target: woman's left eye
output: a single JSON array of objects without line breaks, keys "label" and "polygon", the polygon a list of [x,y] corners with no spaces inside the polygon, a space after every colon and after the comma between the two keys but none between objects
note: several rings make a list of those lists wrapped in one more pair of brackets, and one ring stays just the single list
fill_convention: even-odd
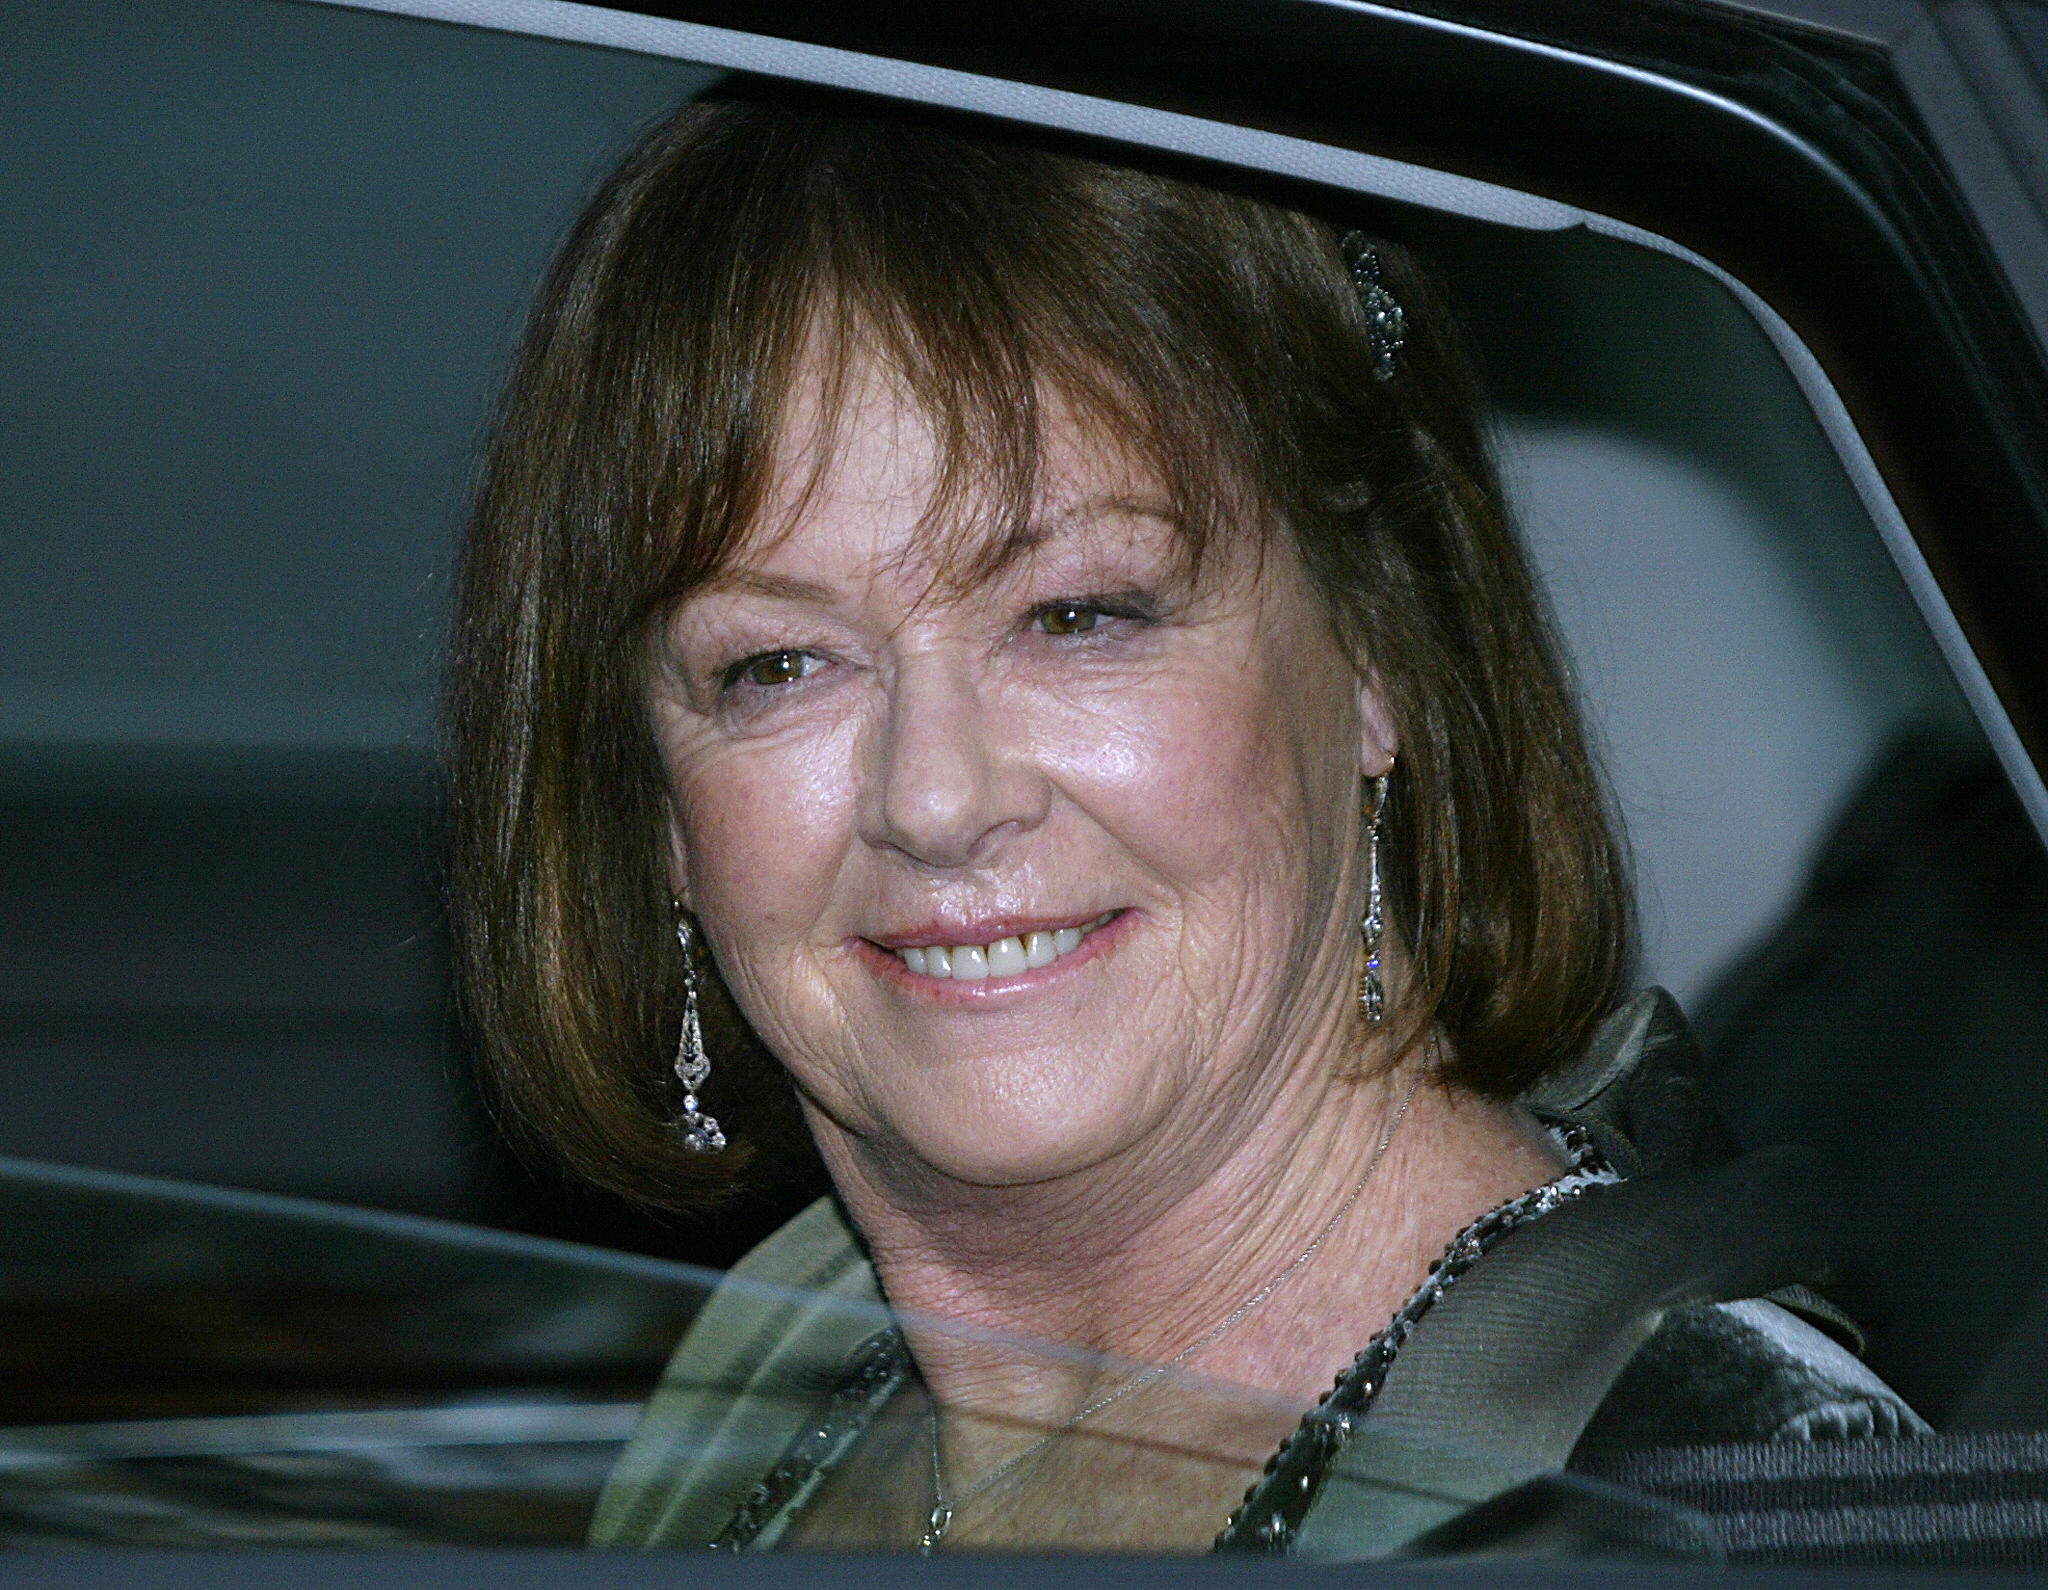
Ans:
[{"label": "woman's left eye", "polygon": [[1032,615],[1032,625],[1042,633],[1058,637],[1086,634],[1099,628],[1109,621],[1120,619],[1143,620],[1151,616],[1147,604],[1138,601],[1118,602],[1103,600],[1062,600],[1038,608]]},{"label": "woman's left eye", "polygon": [[1042,610],[1036,615],[1038,627],[1045,633],[1056,636],[1083,633],[1096,628],[1106,616],[1101,610],[1078,603],[1063,603]]},{"label": "woman's left eye", "polygon": [[722,684],[728,689],[743,683],[770,688],[795,683],[823,666],[824,660],[815,653],[793,650],[760,654],[733,664],[722,672]]}]

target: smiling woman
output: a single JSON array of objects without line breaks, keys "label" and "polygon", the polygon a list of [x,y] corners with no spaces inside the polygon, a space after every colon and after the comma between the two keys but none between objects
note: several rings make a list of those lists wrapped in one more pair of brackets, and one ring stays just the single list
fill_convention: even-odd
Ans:
[{"label": "smiling woman", "polygon": [[[837,1192],[757,1249],[692,1329],[608,1494],[596,1534],[609,1542],[1389,1550],[1417,1530],[1343,1485],[1406,1406],[1447,1438],[1402,1483],[1452,1496],[1559,1465],[1581,1441],[1682,1439],[1709,1415],[1749,1435],[1896,1432],[1914,1416],[1822,1334],[1757,1293],[1835,1319],[1801,1284],[1820,1273],[1776,1164],[1733,1162],[1668,1060],[1686,1041],[1667,1000],[1621,1001],[1629,922],[1625,873],[1532,582],[1504,518],[1472,391],[1427,278],[1403,252],[1262,199],[839,100],[743,86],[687,109],[652,133],[586,212],[547,286],[510,393],[467,553],[451,698],[458,946],[470,1010],[512,1113],[593,1176],[655,1205],[710,1198],[798,1112]],[[1434,1349],[1515,1273],[1524,1313],[1491,1336],[1491,1373],[1419,1399]],[[782,1287],[874,1300],[889,1312],[858,1331],[790,1312]],[[1513,1339],[1563,1352],[1517,1371]]]},{"label": "smiling woman", "polygon": [[[1052,407],[1027,531],[965,590],[947,591],[924,528],[941,461],[922,412],[870,362],[853,372],[829,453],[819,443],[818,379],[801,370],[775,481],[805,483],[801,502],[769,502],[766,548],[675,606],[652,693],[653,719],[673,802],[673,886],[710,937],[723,978],[795,1081],[837,1185],[934,1169],[978,1186],[1036,1183],[1175,1141],[1178,1160],[1199,1140],[1188,1117],[1225,1103],[1257,1113],[1272,1057],[1285,1052],[1317,1074],[1340,1070],[1342,984],[1355,975],[1359,780],[1383,778],[1394,763],[1390,716],[1348,663],[1294,555],[1253,559],[1225,541],[1193,572],[1156,482]],[[1152,1039],[1118,1065],[1074,1034],[1111,1031],[1117,1013],[1143,1021]]]}]

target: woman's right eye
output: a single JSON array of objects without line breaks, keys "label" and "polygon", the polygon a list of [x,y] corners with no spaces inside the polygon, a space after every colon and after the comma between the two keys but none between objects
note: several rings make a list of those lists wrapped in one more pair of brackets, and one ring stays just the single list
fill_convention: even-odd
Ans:
[{"label": "woman's right eye", "polygon": [[798,682],[823,666],[824,659],[809,651],[785,650],[761,654],[739,661],[723,671],[720,682],[727,689],[743,684],[765,687],[775,687]]}]

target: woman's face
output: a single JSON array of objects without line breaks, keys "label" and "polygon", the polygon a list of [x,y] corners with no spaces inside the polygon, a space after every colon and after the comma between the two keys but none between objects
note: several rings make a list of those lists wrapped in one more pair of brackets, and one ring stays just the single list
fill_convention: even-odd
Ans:
[{"label": "woman's face", "polygon": [[[746,1017],[792,1073],[816,1131],[881,1160],[990,1186],[1046,1180],[1169,1141],[1214,1141],[1261,1116],[1342,1028],[1356,976],[1360,779],[1392,764],[1387,715],[1347,663],[1284,536],[1263,558],[1225,547],[1190,581],[1155,479],[1066,419],[1050,422],[1034,546],[986,581],[954,595],[925,555],[936,448],[922,412],[872,366],[853,385],[831,460],[789,530],[675,609],[660,638],[649,697],[672,796],[674,880]],[[784,511],[795,505],[816,448],[815,384],[800,387],[777,473]]]}]

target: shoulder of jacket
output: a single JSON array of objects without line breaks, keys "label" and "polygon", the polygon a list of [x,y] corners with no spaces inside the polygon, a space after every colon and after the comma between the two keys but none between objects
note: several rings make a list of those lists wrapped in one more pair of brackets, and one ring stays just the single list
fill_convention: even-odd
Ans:
[{"label": "shoulder of jacket", "polygon": [[752,1250],[727,1273],[681,1339],[633,1435],[607,1479],[589,1534],[592,1545],[708,1544],[761,1477],[763,1453],[781,1453],[809,1420],[821,1394],[857,1347],[891,1322],[872,1266],[833,1199],[820,1198]]}]

